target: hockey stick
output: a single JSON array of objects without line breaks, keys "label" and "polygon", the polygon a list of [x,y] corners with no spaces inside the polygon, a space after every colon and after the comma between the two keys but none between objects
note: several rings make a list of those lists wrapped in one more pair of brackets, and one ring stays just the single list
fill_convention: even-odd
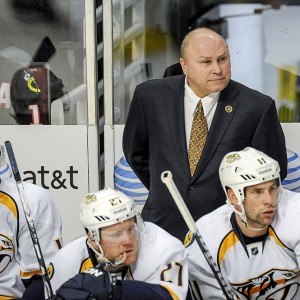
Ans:
[{"label": "hockey stick", "polygon": [[43,65],[47,63],[53,56],[56,52],[56,49],[49,37],[45,36],[40,43],[34,54],[30,63],[29,62],[29,66],[35,63],[43,63]]},{"label": "hockey stick", "polygon": [[33,220],[31,216],[30,209],[27,201],[25,192],[16,161],[12,147],[11,143],[8,141],[6,141],[5,144],[6,149],[9,159],[11,167],[17,186],[25,216],[30,233],[31,237],[34,247],[39,266],[41,271],[45,289],[47,294],[46,300],[51,300],[53,297],[53,292],[45,263],[41,249],[36,231]]},{"label": "hockey stick", "polygon": [[213,260],[212,256],[209,251],[203,239],[198,230],[195,222],[188,209],[177,188],[172,178],[172,173],[169,171],[164,171],[161,175],[162,182],[166,185],[176,204],[190,231],[191,231],[195,238],[211,269],[223,292],[227,300],[231,300],[234,299],[233,295],[220,270],[216,263]]}]

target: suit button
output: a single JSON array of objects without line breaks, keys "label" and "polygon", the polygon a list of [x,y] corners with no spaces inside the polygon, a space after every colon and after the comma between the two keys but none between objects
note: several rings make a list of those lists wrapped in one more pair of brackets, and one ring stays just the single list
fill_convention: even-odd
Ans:
[{"label": "suit button", "polygon": [[194,186],[192,185],[191,186],[190,185],[188,189],[190,190],[193,190],[194,188]]}]

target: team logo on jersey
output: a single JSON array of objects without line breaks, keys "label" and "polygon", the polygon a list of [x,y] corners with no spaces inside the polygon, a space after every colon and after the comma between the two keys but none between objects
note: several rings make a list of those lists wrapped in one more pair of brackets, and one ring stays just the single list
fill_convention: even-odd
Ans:
[{"label": "team logo on jersey", "polygon": [[299,281],[300,271],[294,270],[273,269],[269,271],[256,278],[252,278],[241,284],[231,283],[232,286],[235,290],[240,299],[295,299],[296,295],[298,295],[300,284],[299,286]]},{"label": "team logo on jersey", "polygon": [[110,199],[109,201],[112,206],[115,206],[121,203],[122,203],[121,199],[117,197],[117,198]]},{"label": "team logo on jersey", "polygon": [[241,159],[240,155],[236,153],[237,154],[231,154],[227,156],[226,155],[226,159],[227,163],[232,163],[236,161]]},{"label": "team logo on jersey", "polygon": [[258,248],[257,247],[253,247],[252,249],[251,247],[251,251],[252,255],[257,255],[258,253]]},{"label": "team logo on jersey", "polygon": [[14,252],[15,250],[12,238],[0,233],[0,273],[2,273],[7,267],[13,259]]},{"label": "team logo on jersey", "polygon": [[190,230],[186,235],[184,241],[184,246],[187,247],[194,241],[194,236],[192,232]]},{"label": "team logo on jersey", "polygon": [[89,194],[85,196],[84,204],[85,203],[87,205],[88,205],[97,201],[96,195],[94,194]]},{"label": "team logo on jersey", "polygon": [[54,274],[54,267],[52,263],[50,263],[47,268],[47,272],[49,279],[53,279],[52,278]]}]

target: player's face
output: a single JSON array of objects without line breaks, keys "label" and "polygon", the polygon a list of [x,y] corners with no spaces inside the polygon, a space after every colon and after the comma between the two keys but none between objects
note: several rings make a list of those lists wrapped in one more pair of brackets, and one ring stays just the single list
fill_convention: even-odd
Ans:
[{"label": "player's face", "polygon": [[187,77],[187,82],[196,95],[200,97],[203,97],[213,92],[221,92],[227,85],[231,76],[231,68],[229,50],[224,40],[214,36],[205,36],[195,34],[189,42],[184,53],[184,57],[180,59],[180,62],[184,73]]},{"label": "player's face", "polygon": [[279,190],[278,186],[275,180],[247,187],[245,190],[245,198],[243,202],[244,207],[247,218],[248,226],[252,228],[262,228],[266,226],[271,224],[274,218],[277,206],[277,201]]},{"label": "player's face", "polygon": [[128,266],[132,264],[136,261],[138,249],[138,243],[137,238],[136,225],[133,218],[121,223],[103,228],[101,231],[101,241],[100,243],[103,250],[106,258],[113,262],[119,259],[123,259],[126,254],[126,260],[121,264]]}]

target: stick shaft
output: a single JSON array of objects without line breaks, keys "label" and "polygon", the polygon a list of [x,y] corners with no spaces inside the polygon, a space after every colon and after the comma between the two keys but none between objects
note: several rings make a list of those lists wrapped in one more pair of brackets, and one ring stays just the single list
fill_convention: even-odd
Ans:
[{"label": "stick shaft", "polygon": [[177,206],[189,229],[193,234],[211,269],[214,275],[225,295],[227,299],[233,299],[232,293],[221,272],[218,266],[214,261],[212,256],[209,251],[203,239],[198,230],[195,222],[187,207],[176,186],[172,178],[172,175],[170,171],[166,171],[161,174],[161,179],[163,183],[165,183]]},{"label": "stick shaft", "polygon": [[47,296],[46,300],[51,300],[53,297],[53,293],[52,289],[48,275],[47,270],[41,249],[35,227],[34,222],[31,216],[30,209],[26,198],[26,194],[24,188],[19,171],[12,147],[11,143],[8,141],[6,141],[5,144],[6,149],[10,162],[13,174],[15,179],[24,212],[26,220],[34,247],[34,248],[39,265],[41,271],[45,289]]}]

